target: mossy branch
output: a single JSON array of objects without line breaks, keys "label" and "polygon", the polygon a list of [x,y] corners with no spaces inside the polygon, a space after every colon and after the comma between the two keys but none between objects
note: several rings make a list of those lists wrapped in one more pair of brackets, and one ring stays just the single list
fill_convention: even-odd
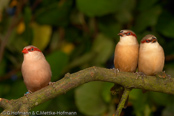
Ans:
[{"label": "mossy branch", "polygon": [[131,90],[132,89],[125,88],[121,99],[119,103],[118,107],[116,111],[115,116],[120,116],[121,112],[125,105],[126,99],[127,101],[129,97],[128,97]]},{"label": "mossy branch", "polygon": [[151,91],[161,92],[169,94],[174,94],[174,78],[161,78],[153,76],[149,76],[142,78],[137,78],[137,76],[135,73],[119,72],[118,72],[114,69],[109,69],[97,67],[91,67],[89,68],[88,68],[72,74],[67,73],[62,79],[40,90],[26,96],[24,96],[15,100],[9,100],[1,98],[0,99],[0,105],[4,110],[0,115],[1,116],[6,116],[5,112],[10,111],[8,112],[28,111],[32,108],[46,101],[62,94],[64,94],[71,89],[72,89],[85,83],[93,81],[103,81],[107,82],[116,83],[123,86],[124,87],[130,89],[136,88]]}]

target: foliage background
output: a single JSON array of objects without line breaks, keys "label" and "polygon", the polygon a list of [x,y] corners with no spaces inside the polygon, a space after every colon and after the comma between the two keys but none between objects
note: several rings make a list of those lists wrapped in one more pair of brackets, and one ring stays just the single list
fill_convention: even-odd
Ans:
[{"label": "foliage background", "polygon": [[[154,34],[158,39],[159,43],[163,46],[166,57],[166,63],[164,69],[169,75],[174,76],[174,40],[174,19],[173,0],[0,0],[0,97],[8,99],[16,99],[24,95],[27,90],[23,82],[23,81],[20,69],[23,58],[22,52],[23,47],[33,44],[42,50],[51,66],[52,72],[53,74],[52,81],[56,81],[62,78],[65,73],[68,72],[72,73],[91,66],[99,66],[109,68],[113,68],[113,56],[115,46],[119,39],[117,35],[121,29],[131,29],[136,33],[139,42],[145,34]],[[113,84],[104,82],[90,82],[72,90],[63,95],[57,97],[39,106],[32,109],[31,111],[76,111],[79,116],[111,116],[115,111],[119,99],[115,96],[111,95],[110,90]],[[143,116],[174,116],[174,96],[155,92],[147,92],[143,94],[141,90],[135,89],[130,93],[128,108],[123,111],[122,115]]]}]

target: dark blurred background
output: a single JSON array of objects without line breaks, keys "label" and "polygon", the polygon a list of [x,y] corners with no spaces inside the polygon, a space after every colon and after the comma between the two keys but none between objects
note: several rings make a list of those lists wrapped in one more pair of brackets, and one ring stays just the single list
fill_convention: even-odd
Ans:
[{"label": "dark blurred background", "polygon": [[[173,10],[174,0],[0,0],[0,97],[8,99],[16,99],[23,96],[27,90],[24,84],[20,69],[23,59],[23,55],[21,52],[24,47],[31,44],[36,46],[42,50],[51,67],[53,75],[52,81],[56,81],[62,78],[64,74],[68,72],[73,73],[88,67],[97,66],[109,68],[113,68],[113,59],[115,46],[119,39],[118,34],[121,29],[131,29],[136,33],[139,42],[145,34],[154,34],[164,49],[166,57],[166,60],[164,70],[173,77],[174,75],[174,8]],[[102,82],[90,82],[72,90],[32,109],[31,111],[73,111],[77,112],[78,116],[112,116],[116,109],[118,102],[118,98],[110,94],[110,89],[113,85],[112,83]],[[143,94],[141,90],[135,89],[130,93],[128,108],[122,111],[122,116],[174,116],[174,96],[156,92],[147,92]]]}]

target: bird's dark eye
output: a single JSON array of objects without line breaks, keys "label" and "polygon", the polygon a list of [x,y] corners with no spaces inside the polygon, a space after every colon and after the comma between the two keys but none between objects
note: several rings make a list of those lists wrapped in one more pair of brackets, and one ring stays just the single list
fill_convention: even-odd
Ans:
[{"label": "bird's dark eye", "polygon": [[127,35],[130,35],[132,33],[128,32]]},{"label": "bird's dark eye", "polygon": [[149,43],[149,40],[146,40],[147,43]]},{"label": "bird's dark eye", "polygon": [[31,51],[35,50],[33,49],[35,48],[31,48]]},{"label": "bird's dark eye", "polygon": [[28,49],[29,52],[34,51],[34,48],[33,47],[31,48]]}]

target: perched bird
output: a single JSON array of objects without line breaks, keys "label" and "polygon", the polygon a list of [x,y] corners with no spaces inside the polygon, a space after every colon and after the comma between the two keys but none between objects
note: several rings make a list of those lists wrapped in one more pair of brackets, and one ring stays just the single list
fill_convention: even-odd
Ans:
[{"label": "perched bird", "polygon": [[[127,72],[135,72],[137,68],[138,59],[139,47],[139,46],[136,35],[133,31],[129,30],[121,30],[119,34],[118,35],[120,36],[120,40],[116,46],[115,48],[114,63],[115,68],[120,71]],[[118,93],[119,97],[120,100],[121,98],[121,96],[123,92],[123,88],[117,84],[115,84],[114,87],[111,88],[111,92],[116,93]],[[127,106],[128,100],[128,98],[125,104],[125,108]]]},{"label": "perched bird", "polygon": [[150,76],[150,75],[154,75],[160,72],[162,72],[164,65],[165,56],[164,53],[163,49],[158,42],[156,37],[153,35],[146,35],[141,41],[139,53],[138,67],[138,71]]},{"label": "perched bird", "polygon": [[51,70],[49,63],[46,60],[43,54],[37,47],[31,45],[26,47],[22,50],[22,52],[24,55],[24,59],[22,65],[22,73],[24,81],[25,84],[29,92],[34,92],[48,85],[51,80],[52,73]]},{"label": "perched bird", "polygon": [[128,72],[135,72],[137,68],[138,58],[139,49],[139,45],[137,39],[137,38],[134,32],[130,30],[121,30],[119,34],[118,34],[120,37],[120,41],[118,43],[115,48],[114,63],[115,68],[121,71]]}]

